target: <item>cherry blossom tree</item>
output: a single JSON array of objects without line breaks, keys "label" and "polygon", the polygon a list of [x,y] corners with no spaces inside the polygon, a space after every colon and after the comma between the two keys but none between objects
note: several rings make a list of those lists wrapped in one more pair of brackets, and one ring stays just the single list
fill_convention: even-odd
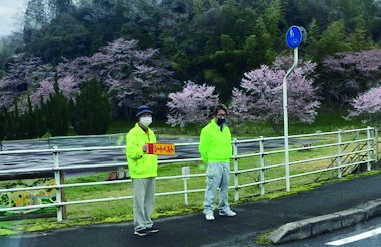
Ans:
[{"label": "cherry blossom tree", "polygon": [[[58,85],[64,97],[68,99],[74,99],[75,97],[79,92],[78,84],[77,81],[71,76],[69,75],[59,80],[58,81]],[[44,103],[45,102],[46,102],[50,94],[54,93],[53,79],[49,78],[42,81],[39,88],[35,91],[32,97],[32,101],[34,105],[39,105],[41,102],[41,96]]]},{"label": "cherry blossom tree", "polygon": [[[240,85],[242,89],[234,88],[230,109],[233,116],[232,120],[236,122],[241,122],[246,120],[253,121],[268,121],[273,127],[276,132],[279,132],[279,125],[283,119],[283,105],[282,88],[283,78],[286,72],[287,64],[281,61],[286,58],[278,58],[272,67],[263,65],[258,69],[245,73]],[[308,123],[312,123],[317,113],[316,111],[320,104],[315,88],[313,86],[314,79],[306,76],[312,73],[316,67],[316,63],[307,62],[303,62],[294,71],[288,79],[288,111],[290,120]],[[293,60],[290,56],[288,62]]]},{"label": "cherry blossom tree", "polygon": [[326,58],[323,62],[323,69],[322,78],[325,82],[323,94],[329,95],[339,102],[343,102],[355,96],[360,92],[364,92],[369,89],[379,84],[381,79],[381,49],[376,49],[372,50],[359,52],[351,52],[339,53],[333,56]]},{"label": "cherry blossom tree", "polygon": [[350,103],[353,108],[348,116],[347,120],[354,118],[360,118],[364,120],[364,122],[375,124],[378,126],[381,126],[381,86],[379,86],[369,90],[366,92],[361,94],[352,100]]},{"label": "cherry blossom tree", "polygon": [[214,107],[218,105],[219,102],[218,95],[214,94],[215,86],[199,85],[191,81],[186,81],[182,91],[174,93],[170,93],[167,105],[169,109],[168,119],[167,123],[174,127],[178,125],[181,127],[191,124],[201,125],[207,123],[210,119],[210,115]]},{"label": "cherry blossom tree", "polygon": [[141,50],[138,46],[138,41],[133,40],[118,39],[101,48],[97,53],[89,57],[83,56],[70,61],[63,58],[62,62],[55,68],[47,64],[43,64],[41,59],[37,57],[32,57],[22,54],[16,55],[10,67],[8,75],[0,81],[0,106],[10,107],[16,98],[20,103],[22,109],[26,104],[26,94],[30,93],[33,104],[39,104],[42,95],[44,102],[53,90],[54,75],[57,75],[58,84],[60,89],[65,97],[73,99],[78,93],[82,83],[95,79],[101,82],[104,89],[108,94],[116,109],[125,109],[131,112],[141,104],[146,104],[156,109],[164,109],[168,94],[179,87],[178,81],[172,78],[173,72],[169,63],[161,59],[157,49],[149,49]]},{"label": "cherry blossom tree", "polygon": [[141,104],[147,104],[154,108],[163,107],[160,103],[164,97],[165,99],[171,90],[176,89],[177,81],[172,78],[173,73],[170,68],[169,64],[159,58],[159,54],[157,49],[152,49],[140,50],[138,46],[138,41],[134,40],[117,39],[105,47],[101,48],[99,52],[90,57],[81,57],[77,58],[72,61],[59,64],[57,70],[59,77],[71,76],[77,81],[88,81],[94,79],[103,82],[111,100],[117,108],[127,108],[132,109],[136,108]]},{"label": "cherry blossom tree", "polygon": [[[11,107],[16,99],[21,102],[21,109],[23,110],[27,104],[26,103],[26,96],[28,91],[33,91],[34,88],[38,87],[42,80],[53,77],[54,73],[53,68],[49,65],[44,65],[41,59],[37,57],[33,57],[29,56],[24,53],[14,55],[11,63],[10,63],[7,75],[0,82],[0,106],[3,106],[7,108]],[[22,100],[18,99],[23,96],[24,96]]]},{"label": "cherry blossom tree", "polygon": [[323,61],[326,68],[334,72],[340,73],[344,75],[348,75],[348,74],[365,77],[372,78],[379,76],[381,72],[380,71],[381,62],[380,58],[381,54],[381,49],[376,49],[372,50],[359,52],[353,52],[339,53],[332,57],[329,57]]}]

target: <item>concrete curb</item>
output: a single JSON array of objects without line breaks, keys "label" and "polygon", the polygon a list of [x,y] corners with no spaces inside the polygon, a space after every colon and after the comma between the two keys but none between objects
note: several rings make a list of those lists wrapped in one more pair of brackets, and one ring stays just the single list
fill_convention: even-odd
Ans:
[{"label": "concrete curb", "polygon": [[285,224],[274,231],[271,234],[268,238],[273,244],[279,244],[295,240],[304,239],[313,236],[350,226],[357,223],[361,222],[379,215],[381,215],[381,198],[376,200],[367,202],[368,203],[361,204],[354,208],[334,213],[293,222]]}]

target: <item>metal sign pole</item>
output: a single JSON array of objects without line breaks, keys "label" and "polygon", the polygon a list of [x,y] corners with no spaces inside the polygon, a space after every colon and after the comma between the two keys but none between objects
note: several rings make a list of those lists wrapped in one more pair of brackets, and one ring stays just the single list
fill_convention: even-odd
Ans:
[{"label": "metal sign pole", "polygon": [[298,48],[302,42],[306,42],[307,35],[306,31],[303,27],[297,26],[291,26],[288,30],[286,36],[286,40],[288,47],[294,49],[294,62],[291,68],[287,72],[283,79],[283,100],[284,122],[284,140],[285,162],[286,184],[286,191],[289,192],[290,190],[290,169],[289,154],[288,131],[288,110],[287,87],[287,78],[291,73],[297,65],[298,61]]},{"label": "metal sign pole", "polygon": [[182,174],[184,182],[184,195],[185,205],[188,206],[188,181],[187,181],[190,177],[189,178],[190,173],[190,169],[188,165],[187,167],[182,167]]},{"label": "metal sign pole", "polygon": [[294,62],[292,66],[287,72],[284,78],[283,79],[283,100],[284,120],[284,141],[285,161],[286,185],[286,191],[289,192],[290,190],[290,178],[289,157],[289,152],[288,131],[288,108],[287,87],[287,78],[291,73],[297,65],[298,61],[298,48],[294,48]]}]

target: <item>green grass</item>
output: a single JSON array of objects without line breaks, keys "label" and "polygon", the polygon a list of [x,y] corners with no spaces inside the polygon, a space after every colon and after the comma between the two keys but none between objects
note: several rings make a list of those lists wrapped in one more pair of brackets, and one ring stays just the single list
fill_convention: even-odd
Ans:
[{"label": "green grass", "polygon": [[[314,124],[300,123],[296,123],[290,122],[289,127],[289,134],[299,134],[335,131],[339,129],[350,129],[367,127],[367,126],[358,119],[347,121],[341,116],[348,116],[347,112],[340,109],[332,109],[332,107],[322,106],[320,111],[316,117]],[[281,133],[276,133],[272,127],[268,122],[244,122],[237,124],[229,124],[230,127],[234,136],[275,136],[282,135],[283,124],[279,126]],[[198,136],[203,126],[189,125],[183,128],[170,126],[163,121],[154,121],[151,127],[154,128],[159,135],[175,135]],[[136,121],[114,121],[111,125],[107,133],[109,134],[122,133],[127,133],[134,125]]]},{"label": "green grass", "polygon": [[262,245],[263,246],[269,246],[273,244],[268,240],[268,238],[271,234],[273,230],[274,230],[276,229],[272,229],[270,230],[265,232],[257,236],[254,241],[258,244]]},{"label": "green grass", "polygon": [[131,128],[133,128],[136,122],[136,121],[125,121],[118,120],[120,121],[113,121],[107,132],[107,134],[108,134],[127,133]]},{"label": "green grass", "polygon": [[[366,127],[366,124],[363,123],[358,119],[347,121],[342,117],[348,115],[348,113],[338,110],[332,109],[329,111],[322,109],[325,111],[318,114],[313,124],[303,123],[293,123],[290,119],[289,128],[289,134],[295,135],[298,134],[335,131],[339,129],[353,129]],[[283,132],[283,124],[279,125],[280,133],[276,133],[271,125],[267,122],[260,121],[262,122],[242,122],[237,124],[229,123],[233,136],[239,137],[246,136],[280,136]],[[162,120],[156,121],[155,120],[151,126],[155,131],[157,135],[164,135],[169,136],[173,135],[192,136],[199,136],[202,126],[190,124],[183,128],[177,127],[172,127]],[[135,126],[136,120],[123,120],[113,121],[106,134],[126,133]],[[70,136],[75,136],[77,135],[72,128],[67,135]],[[43,139],[52,136],[47,132]]]}]

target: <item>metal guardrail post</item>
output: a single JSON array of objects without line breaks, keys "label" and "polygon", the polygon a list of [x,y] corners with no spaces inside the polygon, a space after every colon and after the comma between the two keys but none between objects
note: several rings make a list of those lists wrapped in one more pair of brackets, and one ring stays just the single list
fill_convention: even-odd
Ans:
[{"label": "metal guardrail post", "polygon": [[341,171],[342,159],[342,130],[339,130],[338,137],[338,152],[337,163],[338,171],[337,169],[338,173],[338,178],[342,178],[342,169]]},{"label": "metal guardrail post", "polygon": [[184,201],[186,206],[188,206],[188,184],[187,179],[183,179],[184,181]]},{"label": "metal guardrail post", "polygon": [[361,153],[360,155],[361,148],[360,141],[359,143],[360,137],[360,131],[357,131],[357,142],[358,140],[357,145],[357,149],[358,153],[356,154],[357,156],[357,162],[360,162],[361,160]]},{"label": "metal guardrail post", "polygon": [[182,167],[182,173],[184,184],[184,197],[185,205],[188,206],[188,180],[190,177],[189,178],[190,172],[190,168],[188,167]]},{"label": "metal guardrail post", "polygon": [[238,174],[239,176],[238,169],[238,145],[237,138],[234,138],[233,141],[233,150],[234,168],[234,184],[235,188],[234,195],[234,200],[236,203],[239,199],[239,187]]},{"label": "metal guardrail post", "polygon": [[[59,169],[59,156],[58,147],[56,146],[54,146],[53,159],[54,157],[54,174],[55,182],[56,186],[62,185],[61,184],[62,179],[63,181],[63,177],[60,170]],[[66,219],[66,208],[63,206],[58,206],[57,211],[57,221],[60,222],[61,222]],[[57,203],[62,203],[64,195],[63,194],[63,189],[61,188],[57,188],[56,191],[56,199]]]},{"label": "metal guardrail post", "polygon": [[[261,182],[265,182],[265,175],[264,173],[265,169],[264,152],[264,138],[263,136],[259,137],[261,138],[259,142],[260,150],[260,157],[259,155],[260,160],[260,164],[262,169],[260,170],[260,174]],[[261,191],[261,195],[264,195],[265,193],[265,187],[264,183],[260,185]]]},{"label": "metal guardrail post", "polygon": [[374,129],[375,136],[374,140],[375,138],[375,159],[377,163],[378,161],[378,129],[376,126]]},{"label": "metal guardrail post", "polygon": [[367,150],[368,148],[367,155],[368,160],[367,165],[367,171],[370,171],[371,169],[371,165],[370,160],[372,159],[371,140],[371,129],[372,129],[369,125],[367,128]]}]

